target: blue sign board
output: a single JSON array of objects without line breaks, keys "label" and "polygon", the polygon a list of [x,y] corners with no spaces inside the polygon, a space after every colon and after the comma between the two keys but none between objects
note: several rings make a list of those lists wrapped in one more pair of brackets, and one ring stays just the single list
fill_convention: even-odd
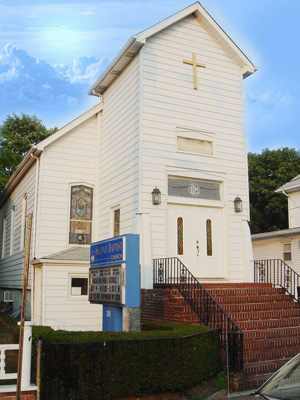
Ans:
[{"label": "blue sign board", "polygon": [[126,234],[118,237],[111,238],[91,244],[90,263],[89,296],[89,302],[94,303],[103,304],[103,330],[123,330],[123,307],[140,307],[140,276],[139,253],[139,236],[135,234]]},{"label": "blue sign board", "polygon": [[96,243],[91,245],[90,262],[91,268],[96,265],[99,266],[104,265],[114,264],[124,262],[126,257],[125,254],[125,247],[124,243],[125,237],[119,237]]}]

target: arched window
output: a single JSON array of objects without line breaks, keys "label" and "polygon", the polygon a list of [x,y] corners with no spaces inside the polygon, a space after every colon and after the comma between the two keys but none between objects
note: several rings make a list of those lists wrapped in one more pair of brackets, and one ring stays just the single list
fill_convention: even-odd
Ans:
[{"label": "arched window", "polygon": [[177,249],[178,255],[183,255],[183,219],[184,218],[180,217],[177,220]]},{"label": "arched window", "polygon": [[206,222],[206,233],[207,251],[207,256],[212,256],[212,223],[210,219],[207,219]]},{"label": "arched window", "polygon": [[93,196],[93,189],[89,187],[82,185],[72,186],[71,189],[70,221],[70,227],[69,244],[91,244],[92,228],[92,218]]}]

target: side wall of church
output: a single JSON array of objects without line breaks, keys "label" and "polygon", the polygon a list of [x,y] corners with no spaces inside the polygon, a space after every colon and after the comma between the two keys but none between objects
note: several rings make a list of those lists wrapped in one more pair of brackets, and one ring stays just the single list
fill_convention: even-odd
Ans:
[{"label": "side wall of church", "polygon": [[33,256],[39,258],[64,250],[69,247],[70,206],[71,185],[82,184],[95,188],[96,173],[95,169],[96,161],[96,131],[97,123],[96,116],[93,116],[64,135],[50,145],[46,147],[41,157],[39,194],[38,199],[38,219],[36,252]]},{"label": "side wall of church", "polygon": [[289,218],[289,228],[296,228],[300,227],[300,190],[299,192],[291,193],[290,192],[288,200]]},{"label": "side wall of church", "polygon": [[[152,234],[153,258],[169,256],[167,239],[168,235],[167,209],[168,203],[177,201],[168,195],[168,175],[217,180],[221,181],[222,199],[224,215],[224,242],[228,250],[224,255],[227,267],[226,278],[232,281],[244,281],[245,275],[242,220],[248,220],[248,180],[246,146],[244,127],[243,85],[241,72],[239,68],[197,20],[191,16],[166,29],[148,40],[142,50],[143,68],[142,72],[143,82],[142,93],[143,115],[142,121],[143,141],[143,184],[142,203],[143,213],[150,209]],[[179,151],[177,145],[177,135],[211,141],[213,145],[213,155],[196,154],[186,151]],[[207,64],[205,69],[197,67],[198,89],[193,89],[193,66],[183,63],[183,59],[192,60],[192,52],[196,53],[197,61]],[[162,203],[158,206],[152,206],[150,193],[156,186],[162,192]],[[233,201],[237,195],[243,199],[243,213],[235,213]],[[188,199],[186,204],[201,205],[201,201]]]},{"label": "side wall of church", "polygon": [[[19,184],[12,193],[0,211],[0,222],[1,226],[0,231],[0,244],[1,248],[0,271],[0,277],[1,287],[14,288],[22,288],[24,254],[25,256],[24,245],[24,239],[25,229],[23,221],[23,207],[24,197],[25,195],[27,206],[27,213],[34,213],[35,186],[36,168],[34,164]],[[6,216],[6,230],[3,229],[3,221]],[[30,284],[30,272],[29,274],[29,286]],[[3,253],[3,243],[5,248]],[[22,239],[23,245],[20,244]],[[5,234],[5,238],[3,238],[3,234]]]},{"label": "side wall of church", "polygon": [[113,221],[112,217],[114,209],[120,209],[120,233],[132,233],[135,214],[137,213],[138,207],[139,175],[139,159],[138,155],[139,141],[139,90],[140,86],[139,81],[139,57],[136,57],[127,67],[125,70],[107,90],[103,95],[104,108],[102,112],[101,123],[100,156],[100,163],[99,167],[100,175],[100,190],[98,202],[99,212],[99,230],[98,241],[113,236]]}]

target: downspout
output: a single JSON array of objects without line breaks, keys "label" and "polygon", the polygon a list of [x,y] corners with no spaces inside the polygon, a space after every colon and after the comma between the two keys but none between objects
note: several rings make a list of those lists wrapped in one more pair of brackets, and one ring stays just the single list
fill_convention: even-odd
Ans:
[{"label": "downspout", "polygon": [[[35,248],[36,250],[36,237],[37,215],[37,210],[38,188],[39,166],[39,158],[35,156],[31,152],[31,157],[35,159],[36,159],[36,171],[35,188],[34,209],[33,218],[33,236],[32,251],[33,259],[36,259]],[[35,268],[32,264],[31,269],[31,316],[35,315],[34,314],[34,290],[35,272]]]},{"label": "downspout", "polygon": [[36,259],[36,253],[35,255],[36,245],[36,236],[37,216],[37,205],[38,193],[38,189],[39,169],[39,157],[34,156],[31,152],[31,157],[37,160],[36,169],[35,189],[34,208],[34,213],[33,230],[33,234],[32,253],[33,259]]}]

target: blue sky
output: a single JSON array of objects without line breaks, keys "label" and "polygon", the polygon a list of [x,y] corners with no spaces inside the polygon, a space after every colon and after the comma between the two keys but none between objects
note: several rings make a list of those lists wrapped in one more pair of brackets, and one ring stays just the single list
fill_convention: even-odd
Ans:
[{"label": "blue sky", "polygon": [[[87,110],[98,102],[98,98],[86,95],[89,88],[124,44],[130,37],[193,3],[193,0],[135,0],[131,1],[75,0],[0,0],[0,125],[7,115],[25,113],[39,117],[48,128],[56,126],[60,128]],[[300,0],[199,0],[203,6],[259,69],[256,73],[244,80],[246,126],[248,146],[248,151],[260,153],[262,149],[269,148],[291,147],[299,149],[300,105],[299,65],[300,61],[299,49],[300,29],[299,19],[300,13]]]}]

